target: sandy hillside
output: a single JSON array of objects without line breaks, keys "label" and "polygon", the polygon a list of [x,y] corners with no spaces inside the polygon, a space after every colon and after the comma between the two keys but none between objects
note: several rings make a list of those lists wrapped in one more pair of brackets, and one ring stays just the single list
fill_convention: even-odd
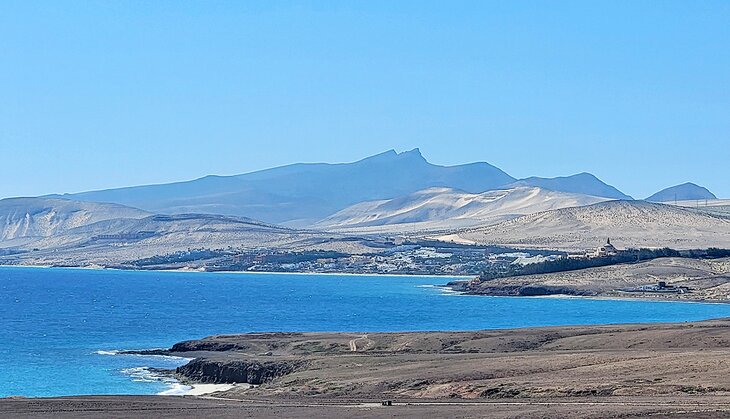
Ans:
[{"label": "sandy hillside", "polygon": [[730,216],[696,209],[638,201],[609,201],[582,207],[567,208],[527,215],[492,226],[468,229],[438,237],[448,240],[459,240],[485,244],[497,244],[521,247],[579,250],[592,249],[609,239],[619,248],[642,247],[668,247],[679,249],[717,247],[730,248]]},{"label": "sandy hillside", "polygon": [[101,221],[118,219],[131,220],[139,219],[150,216],[152,214],[138,209],[115,204],[74,201],[65,199],[39,198],[10,198],[0,200],[0,242],[24,239],[33,239],[53,236],[65,233],[73,229],[90,225]]},{"label": "sandy hillside", "polygon": [[587,205],[608,200],[607,199],[588,195],[555,191],[534,187],[516,187],[475,194],[449,188],[431,188],[412,194],[391,199],[359,203],[336,213],[314,226],[322,229],[347,230],[357,229],[373,231],[422,230],[447,229],[476,225],[493,224],[526,214],[562,208]]}]

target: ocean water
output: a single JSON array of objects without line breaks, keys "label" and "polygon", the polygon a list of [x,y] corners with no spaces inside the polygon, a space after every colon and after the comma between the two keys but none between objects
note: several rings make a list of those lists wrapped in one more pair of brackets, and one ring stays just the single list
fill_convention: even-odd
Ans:
[{"label": "ocean water", "polygon": [[710,304],[578,299],[574,298],[532,298],[465,296],[446,292],[434,286],[446,283],[450,278],[431,277],[144,272],[5,267],[0,270],[0,395],[47,396],[90,394],[150,394],[182,390],[179,385],[151,374],[147,367],[173,368],[187,361],[177,358],[113,355],[118,350],[168,347],[176,342],[214,334],[266,331],[388,331],[467,330],[553,325],[677,321],[688,321],[730,316],[730,305]]}]

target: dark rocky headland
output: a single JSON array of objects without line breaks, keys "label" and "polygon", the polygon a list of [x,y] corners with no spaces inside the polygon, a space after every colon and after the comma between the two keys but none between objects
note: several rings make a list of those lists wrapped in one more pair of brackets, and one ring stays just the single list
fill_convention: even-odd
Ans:
[{"label": "dark rocky headland", "polygon": [[225,392],[226,398],[273,397],[435,399],[466,399],[470,400],[552,398],[579,396],[611,397],[616,396],[710,394],[730,394],[730,388],[722,372],[730,373],[730,365],[725,362],[730,346],[730,319],[694,323],[639,325],[555,327],[467,332],[352,333],[265,333],[216,336],[178,343],[162,354],[195,357],[191,362],[177,369],[176,374],[188,382],[246,384]]}]

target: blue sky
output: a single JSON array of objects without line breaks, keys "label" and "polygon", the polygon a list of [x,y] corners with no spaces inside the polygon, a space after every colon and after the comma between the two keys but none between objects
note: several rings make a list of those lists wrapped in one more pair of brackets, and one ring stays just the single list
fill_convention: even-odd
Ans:
[{"label": "blue sky", "polygon": [[390,149],[403,150],[419,147],[430,161],[442,165],[486,160],[516,177],[567,175],[587,170],[635,197],[644,197],[661,188],[686,181],[702,184],[721,196],[730,197],[730,1],[708,1],[474,1],[245,2],[241,1],[2,1],[0,9],[0,197],[65,192],[189,179],[209,174],[236,174],[299,161],[345,162]]}]

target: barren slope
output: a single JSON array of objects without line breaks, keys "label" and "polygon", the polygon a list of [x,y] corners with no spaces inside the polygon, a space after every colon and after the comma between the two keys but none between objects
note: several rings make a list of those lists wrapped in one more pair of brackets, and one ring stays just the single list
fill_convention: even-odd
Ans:
[{"label": "barren slope", "polygon": [[[181,215],[157,215],[138,220],[109,220],[70,230],[65,233],[38,239],[25,244],[24,249],[34,248],[34,251],[5,257],[0,263],[22,263],[40,265],[61,265],[78,266],[91,265],[114,266],[140,259],[198,248],[250,250],[265,248],[269,251],[284,250],[290,251],[305,250],[336,250],[355,254],[374,250],[357,241],[347,240],[342,235],[290,229],[263,223],[245,218],[203,214],[185,214]],[[100,235],[112,235],[112,238],[99,238]]]},{"label": "barren slope", "polygon": [[[639,263],[623,264],[544,274],[526,275],[480,281],[455,281],[451,283],[455,290],[472,294],[517,296],[519,295],[558,294],[634,298],[646,298],[656,300],[696,300],[726,302],[730,301],[730,259],[703,260],[684,258],[660,258]],[[660,280],[671,286],[684,287],[689,291],[685,293],[627,292],[621,290],[636,288],[647,285],[654,285]]]},{"label": "barren slope", "polygon": [[121,219],[141,219],[152,214],[138,209],[116,204],[74,201],[65,199],[39,198],[11,198],[0,200],[0,241],[27,238],[34,238],[47,237],[64,233],[72,229],[90,225],[104,220]]},{"label": "barren slope", "polygon": [[562,209],[528,215],[492,226],[464,230],[451,235],[443,235],[444,239],[472,241],[478,243],[498,244],[522,247],[567,249],[593,249],[608,237],[620,248],[637,247],[669,247],[677,249],[716,247],[730,248],[730,216],[695,209],[638,201],[609,201],[588,206]]}]

